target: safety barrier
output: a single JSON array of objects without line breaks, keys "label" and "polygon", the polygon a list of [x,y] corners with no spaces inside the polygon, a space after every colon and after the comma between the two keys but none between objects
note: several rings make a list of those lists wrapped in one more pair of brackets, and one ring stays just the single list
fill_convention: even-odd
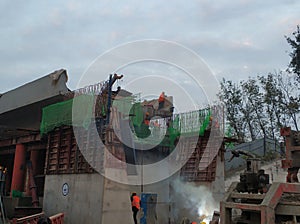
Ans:
[{"label": "safety barrier", "polygon": [[[20,218],[14,218],[11,223],[14,224],[37,224],[38,220],[43,217],[45,217],[45,215],[43,211],[42,213],[40,213],[33,215]],[[64,213],[59,213],[53,216],[49,217],[51,221],[52,224],[63,224],[64,222]]]},{"label": "safety barrier", "polygon": [[59,213],[55,215],[50,217],[50,219],[52,223],[53,224],[63,224],[64,222],[64,213]]}]

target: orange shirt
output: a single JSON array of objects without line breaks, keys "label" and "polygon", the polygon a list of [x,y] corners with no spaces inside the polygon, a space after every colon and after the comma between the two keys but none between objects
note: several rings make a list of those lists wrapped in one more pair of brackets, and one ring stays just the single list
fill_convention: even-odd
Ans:
[{"label": "orange shirt", "polygon": [[145,118],[144,122],[148,127],[150,124],[150,120],[146,119]]},{"label": "orange shirt", "polygon": [[132,207],[136,207],[136,208],[140,209],[140,199],[136,194],[134,197],[133,195],[132,206]]},{"label": "orange shirt", "polygon": [[161,102],[165,101],[165,96],[162,92],[159,97],[158,102]]}]

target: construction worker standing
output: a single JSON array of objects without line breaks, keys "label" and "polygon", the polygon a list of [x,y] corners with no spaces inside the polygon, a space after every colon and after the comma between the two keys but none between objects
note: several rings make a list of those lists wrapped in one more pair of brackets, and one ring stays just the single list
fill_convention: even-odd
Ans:
[{"label": "construction worker standing", "polygon": [[131,200],[132,208],[134,223],[137,224],[138,224],[137,219],[137,214],[140,209],[140,199],[134,191],[131,196]]},{"label": "construction worker standing", "polygon": [[163,108],[164,106],[165,99],[166,95],[165,97],[165,92],[162,92],[160,95],[158,100],[159,104],[158,110]]}]

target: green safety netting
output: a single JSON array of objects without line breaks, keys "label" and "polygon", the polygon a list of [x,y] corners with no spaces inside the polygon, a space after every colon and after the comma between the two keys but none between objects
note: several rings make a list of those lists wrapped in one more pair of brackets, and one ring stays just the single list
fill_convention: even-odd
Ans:
[{"label": "green safety netting", "polygon": [[[176,139],[181,135],[186,136],[203,136],[205,131],[210,124],[211,120],[211,111],[210,107],[205,109],[183,113],[174,115],[172,120],[171,120],[167,129],[165,137],[160,144],[162,146],[174,147]],[[137,142],[141,141],[146,143],[144,139],[148,137],[151,133],[149,127],[143,123],[143,118],[144,114],[142,108],[142,107],[139,103],[135,103],[132,107],[130,111],[131,115],[131,120],[136,134],[139,139],[136,139]],[[150,138],[148,144],[157,144],[157,142],[152,138]]]},{"label": "green safety netting", "polygon": [[[68,125],[79,126],[87,128],[90,124],[93,115],[94,95],[81,95],[72,99],[54,104],[43,108],[41,127],[40,128],[41,134],[45,134],[57,127],[64,125]],[[203,136],[204,132],[210,124],[211,112],[210,108],[174,115],[167,129],[166,135],[160,145],[173,147],[178,136],[183,135],[187,136],[192,135],[198,135]],[[149,127],[144,124],[144,112],[141,103],[135,101],[135,96],[131,96],[116,100],[113,101],[113,106],[116,107],[118,111],[126,115],[128,115],[134,128],[138,138],[147,138],[151,133]]]},{"label": "green safety netting", "polygon": [[164,142],[171,147],[173,147],[175,143],[176,138],[181,135],[186,136],[203,136],[205,131],[209,125],[210,123],[211,115],[211,111],[208,107],[207,109],[204,109],[175,115],[172,125],[167,130],[168,134],[166,138],[167,138]]},{"label": "green safety netting", "polygon": [[124,97],[120,99],[117,99],[113,100],[112,106],[117,108],[118,112],[121,112],[123,114],[127,114],[128,116],[132,107],[132,105],[134,101],[134,97],[130,96],[128,97]]},{"label": "green safety netting", "polygon": [[138,126],[139,127],[143,124],[144,118],[144,113],[142,107],[140,103],[134,103],[130,111],[130,114],[134,115],[132,117],[131,115],[131,120],[134,126]]},{"label": "green safety netting", "polygon": [[65,125],[69,125],[78,126],[86,128],[90,125],[91,119],[93,114],[94,102],[94,95],[79,95],[72,99],[54,104],[44,107],[42,111],[42,119],[40,129],[41,134],[43,135],[56,128]]}]

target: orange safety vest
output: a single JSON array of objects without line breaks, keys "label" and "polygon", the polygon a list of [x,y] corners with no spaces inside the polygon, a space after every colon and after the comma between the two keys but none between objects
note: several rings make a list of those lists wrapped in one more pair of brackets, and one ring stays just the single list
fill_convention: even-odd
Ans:
[{"label": "orange safety vest", "polygon": [[144,121],[145,125],[149,126],[150,124],[150,120],[146,119]]},{"label": "orange safety vest", "polygon": [[133,195],[132,206],[133,207],[137,207],[135,208],[140,209],[140,198],[139,197],[135,195],[134,197]]},{"label": "orange safety vest", "polygon": [[159,102],[163,102],[165,100],[165,96],[162,92],[162,94],[160,94],[158,101]]}]

